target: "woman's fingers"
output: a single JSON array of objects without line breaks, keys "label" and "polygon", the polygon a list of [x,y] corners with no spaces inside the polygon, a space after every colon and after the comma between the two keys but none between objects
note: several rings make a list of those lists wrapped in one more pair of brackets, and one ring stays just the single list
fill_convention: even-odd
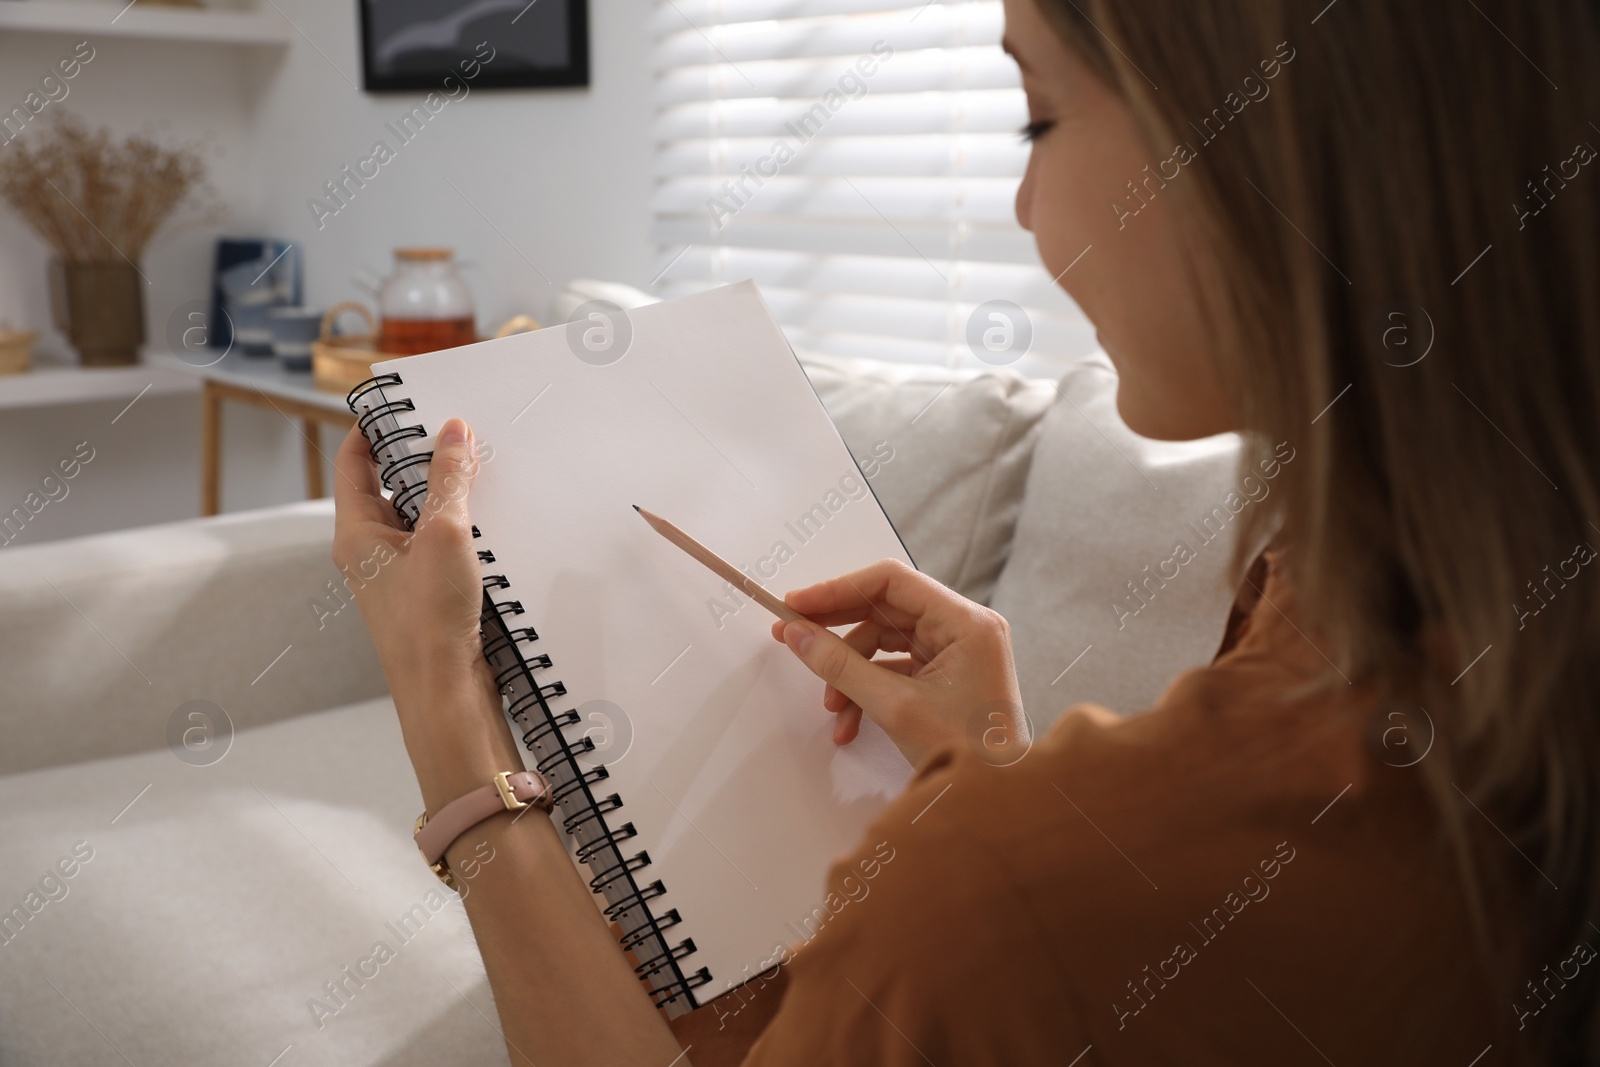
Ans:
[{"label": "woman's fingers", "polygon": [[908,645],[915,642],[924,658],[931,658],[971,626],[976,605],[898,560],[884,560],[858,571],[786,594],[785,602],[808,618],[827,626],[871,620],[898,632]]},{"label": "woman's fingers", "polygon": [[949,591],[932,579],[920,574],[902,561],[886,559],[857,571],[789,592],[785,597],[786,603],[804,615],[828,626],[860,620],[868,609],[883,611],[895,626],[921,616]]},{"label": "woman's fingers", "polygon": [[[775,624],[772,632],[825,684],[824,707],[835,714],[834,741],[844,745],[857,736],[863,714],[883,729],[914,766],[942,745],[959,740],[968,728],[973,708],[998,703],[1020,707],[1007,623],[998,613],[968,600],[899,562],[885,561],[861,571],[789,593],[787,603],[806,617],[801,621]],[[842,638],[827,627],[846,622],[857,624]],[[910,655],[874,660],[879,651],[905,651]]]},{"label": "woman's fingers", "polygon": [[788,622],[783,633],[785,643],[812,672],[862,708],[871,708],[878,712],[901,706],[909,680],[874,664],[858,653],[844,640],[823,627],[810,622]]},{"label": "woman's fingers", "polygon": [[376,471],[366,438],[359,428],[352,426],[334,459],[334,495],[336,506],[336,527],[355,522],[372,521],[397,528],[402,528],[391,506],[380,495]]},{"label": "woman's fingers", "polygon": [[[891,652],[915,652],[911,642],[899,631],[868,620],[859,624],[844,636],[844,640],[862,657],[882,665],[899,662],[891,660],[873,660],[878,651]],[[828,711],[840,712],[852,702],[831,684],[825,687],[823,705]],[[922,665],[925,661],[915,655],[902,661],[911,668]],[[910,674],[910,669],[899,672]]]},{"label": "woman's fingers", "polygon": [[845,636],[845,640],[863,657],[870,659],[879,651],[902,653],[915,651],[909,638],[899,629],[868,619],[853,627]]},{"label": "woman's fingers", "polygon": [[471,524],[468,506],[468,496],[478,470],[478,461],[475,451],[475,439],[469,426],[460,418],[451,418],[443,424],[436,435],[428,470],[428,490],[418,524],[419,532],[432,523],[441,520],[460,536],[470,535]]},{"label": "woman's fingers", "polygon": [[[848,744],[858,736],[862,714],[862,708],[829,685],[827,692],[837,697],[840,706],[830,707],[825,695],[824,707],[837,713],[832,737],[836,745]],[[896,658],[873,660],[874,665],[910,677],[921,666],[910,657],[894,657]]]}]

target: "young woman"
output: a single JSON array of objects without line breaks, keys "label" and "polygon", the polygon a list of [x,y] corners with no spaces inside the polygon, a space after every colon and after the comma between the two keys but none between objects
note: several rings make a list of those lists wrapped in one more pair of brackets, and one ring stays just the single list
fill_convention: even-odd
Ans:
[{"label": "young woman", "polygon": [[[997,769],[970,753],[962,737],[970,709],[1017,700],[1005,620],[903,567],[886,564],[788,595],[791,605],[823,625],[775,624],[774,633],[817,674],[841,744],[870,716],[919,764],[918,777],[867,838],[894,844],[869,897],[841,913],[784,968],[787,987],[751,990],[741,1024],[750,1064],[1593,1063],[1600,1056],[1596,804],[1600,694],[1600,478],[1600,166],[1600,8],[1573,0],[1396,6],[1363,0],[1006,0],[1006,44],[1024,73],[1033,150],[1016,206],[1051,275],[1059,274],[1118,366],[1120,413],[1136,432],[1172,440],[1239,430],[1251,472],[1296,454],[1240,545],[1241,598],[1216,662],[1175,679],[1156,707],[1130,718],[1075,707],[1015,765]],[[668,1029],[631,975],[547,818],[484,822],[497,854],[466,901],[514,1062],[649,1065],[740,1059],[712,1019]],[[480,651],[467,499],[457,493],[413,535],[396,527],[359,435],[339,455],[337,559],[360,560],[380,538],[404,549],[361,603],[389,674],[404,735],[430,812],[520,762]],[[472,436],[458,420],[440,430],[434,468],[470,480]]]}]

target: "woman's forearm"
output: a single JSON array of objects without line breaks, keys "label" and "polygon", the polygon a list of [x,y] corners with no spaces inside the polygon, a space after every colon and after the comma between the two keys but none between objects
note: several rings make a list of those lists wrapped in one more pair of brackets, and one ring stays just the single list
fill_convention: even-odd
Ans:
[{"label": "woman's forearm", "polygon": [[[689,1062],[631,969],[568,854],[556,824],[543,812],[531,807],[516,813],[497,814],[465,833],[445,854],[463,889],[466,908],[496,1002],[512,1065],[551,1067],[572,1064],[683,1066]],[[429,699],[467,714],[401,716],[402,724],[449,723],[449,728],[413,727],[406,738],[428,811],[433,811],[468,790],[486,784],[494,773],[523,766],[490,684],[482,676],[467,683],[434,687],[434,695],[423,699],[416,692],[396,700]]]}]

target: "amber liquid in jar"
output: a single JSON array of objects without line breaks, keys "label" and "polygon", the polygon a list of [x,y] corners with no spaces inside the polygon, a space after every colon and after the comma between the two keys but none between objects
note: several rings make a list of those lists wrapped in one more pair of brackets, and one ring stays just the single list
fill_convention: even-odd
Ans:
[{"label": "amber liquid in jar", "polygon": [[379,347],[382,352],[397,355],[415,355],[474,343],[476,339],[474,316],[444,319],[414,319],[385,316],[381,321]]}]

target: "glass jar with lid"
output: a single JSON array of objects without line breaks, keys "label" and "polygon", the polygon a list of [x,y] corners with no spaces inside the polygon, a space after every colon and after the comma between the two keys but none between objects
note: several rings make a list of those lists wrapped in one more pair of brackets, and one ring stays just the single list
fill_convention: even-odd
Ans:
[{"label": "glass jar with lid", "polygon": [[413,355],[476,342],[475,316],[471,294],[456,267],[452,248],[395,248],[393,270],[379,292],[380,328],[379,349],[388,354]]}]

